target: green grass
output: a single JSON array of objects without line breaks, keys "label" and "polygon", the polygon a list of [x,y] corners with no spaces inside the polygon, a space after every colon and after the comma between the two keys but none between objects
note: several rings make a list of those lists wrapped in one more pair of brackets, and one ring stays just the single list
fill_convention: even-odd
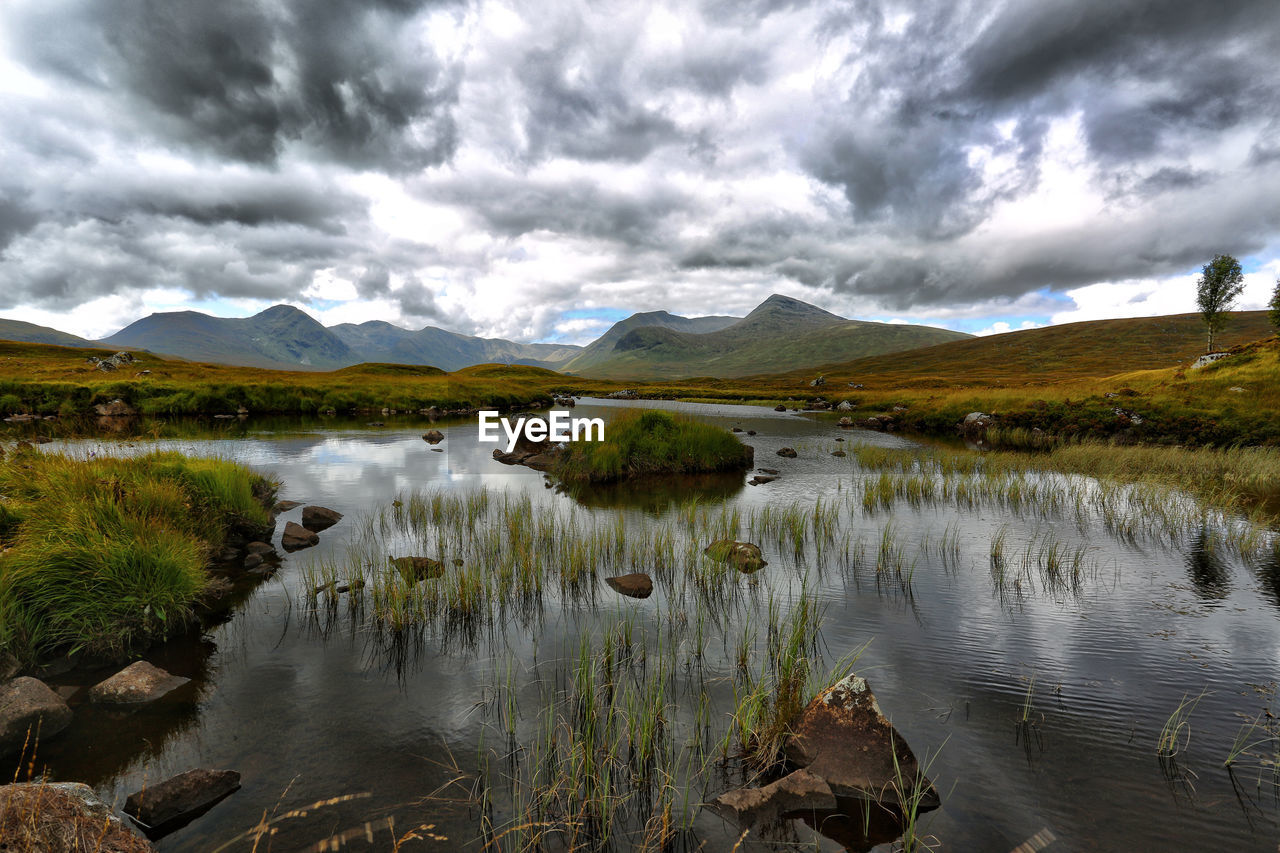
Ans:
[{"label": "green grass", "polygon": [[242,466],[219,460],[188,458],[176,453],[157,453],[129,459],[101,458],[80,459],[28,451],[11,453],[0,462],[0,539],[7,549],[0,557],[0,645],[26,661],[50,652],[83,650],[94,655],[119,655],[179,628],[188,620],[207,582],[205,567],[230,528],[264,528],[269,519],[262,503],[273,491],[271,484]]},{"label": "green grass", "polygon": [[581,441],[570,444],[555,468],[556,476],[569,483],[600,483],[647,475],[699,473],[745,469],[752,464],[751,450],[723,429],[661,411],[626,412],[606,426],[604,440],[596,442]]}]

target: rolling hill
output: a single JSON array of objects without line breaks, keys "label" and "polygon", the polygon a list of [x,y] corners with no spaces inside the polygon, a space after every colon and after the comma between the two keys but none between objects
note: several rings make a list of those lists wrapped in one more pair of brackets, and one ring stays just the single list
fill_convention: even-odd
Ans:
[{"label": "rolling hill", "polygon": [[939,328],[848,320],[801,301],[775,293],[744,318],[717,330],[699,333],[652,325],[632,327],[613,342],[612,350],[597,351],[593,364],[581,365],[582,355],[561,366],[563,370],[594,378],[635,379],[674,379],[700,376],[739,377],[813,367],[861,355],[877,355],[970,338],[966,334]]},{"label": "rolling hill", "polygon": [[[871,356],[824,366],[829,381],[848,381],[872,387],[917,386],[992,386],[1104,378],[1127,372],[1184,366],[1204,352],[1204,325],[1198,313],[1163,316],[1086,321],[949,342],[905,352]],[[1234,312],[1217,342],[1224,349],[1272,335],[1265,311]],[[796,370],[785,378],[798,379],[804,375]]]},{"label": "rolling hill", "polygon": [[0,340],[6,340],[30,343],[39,343],[73,347],[93,347],[94,343],[80,337],[51,328],[25,322],[0,318]]}]

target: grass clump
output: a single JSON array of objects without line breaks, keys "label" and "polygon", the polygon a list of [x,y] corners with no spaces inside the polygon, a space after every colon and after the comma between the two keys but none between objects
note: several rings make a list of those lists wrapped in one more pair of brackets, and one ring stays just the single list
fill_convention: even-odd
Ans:
[{"label": "grass clump", "polygon": [[647,410],[623,414],[606,427],[604,441],[572,443],[562,456],[556,468],[557,477],[568,482],[606,483],[633,477],[660,474],[688,474],[740,470],[751,467],[754,451],[723,429],[656,410]]},{"label": "grass clump", "polygon": [[78,458],[29,451],[12,454],[0,463],[0,541],[7,548],[0,557],[0,646],[29,661],[56,651],[84,651],[96,655],[116,656],[174,631],[191,617],[194,604],[206,588],[209,557],[233,528],[251,531],[266,527],[269,519],[264,504],[274,491],[273,485],[244,467],[223,460],[191,458],[170,451],[131,458]]}]

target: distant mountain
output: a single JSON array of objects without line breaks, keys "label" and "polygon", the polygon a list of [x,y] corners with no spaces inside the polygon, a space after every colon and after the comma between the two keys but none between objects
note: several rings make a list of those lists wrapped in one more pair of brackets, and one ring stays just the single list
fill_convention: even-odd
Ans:
[{"label": "distant mountain", "polygon": [[581,352],[578,346],[550,344],[522,344],[500,339],[479,338],[455,333],[431,326],[415,331],[408,330],[383,321],[372,321],[360,324],[340,324],[329,329],[365,362],[432,365],[451,372],[475,364],[494,363],[523,364],[551,368]]},{"label": "distant mountain", "polygon": [[279,304],[249,318],[220,318],[193,311],[157,313],[137,321],[101,342],[109,346],[127,346],[191,360],[280,369],[332,369],[363,361],[346,343],[300,309]]},{"label": "distant mountain", "polygon": [[79,337],[50,328],[16,320],[0,319],[0,340],[7,340],[32,343],[38,343],[77,347],[93,347],[97,344]]},{"label": "distant mountain", "polygon": [[576,355],[557,368],[561,371],[584,375],[614,358],[614,348],[618,341],[634,330],[640,328],[661,328],[694,334],[702,334],[717,331],[739,322],[742,318],[727,316],[710,316],[687,318],[662,311],[653,311],[634,314],[614,324],[599,338],[584,348]]},{"label": "distant mountain", "polygon": [[768,298],[743,319],[713,331],[698,333],[651,325],[638,325],[616,339],[609,352],[600,352],[593,363],[577,369],[581,356],[566,363],[562,369],[595,378],[673,379],[700,376],[737,377],[786,371],[848,360],[858,357],[903,351],[971,337],[963,333],[933,327],[848,320],[804,302],[776,294]]}]

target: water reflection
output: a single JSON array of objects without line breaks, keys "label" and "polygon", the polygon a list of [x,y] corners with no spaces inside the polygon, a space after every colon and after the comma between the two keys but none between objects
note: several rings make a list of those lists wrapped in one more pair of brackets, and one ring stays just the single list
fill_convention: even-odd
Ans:
[{"label": "water reflection", "polygon": [[1205,601],[1215,602],[1227,598],[1231,589],[1229,570],[1219,551],[1221,547],[1216,533],[1205,524],[1194,534],[1189,544],[1186,560],[1187,571],[1198,596]]}]

